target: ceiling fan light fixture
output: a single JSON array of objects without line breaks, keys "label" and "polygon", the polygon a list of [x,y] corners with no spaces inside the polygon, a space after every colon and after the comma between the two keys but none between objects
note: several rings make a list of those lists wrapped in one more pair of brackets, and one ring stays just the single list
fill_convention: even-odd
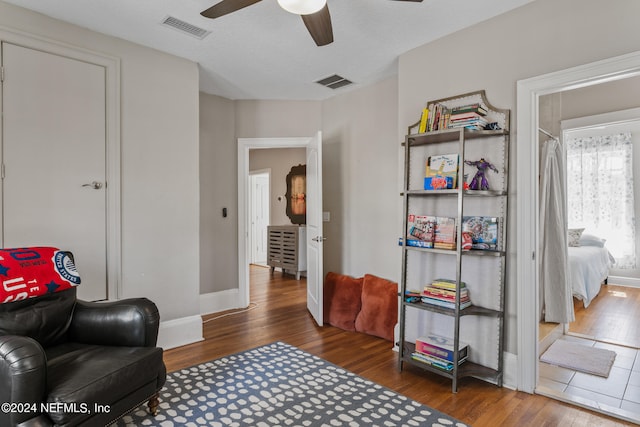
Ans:
[{"label": "ceiling fan light fixture", "polygon": [[278,0],[278,4],[285,10],[291,13],[301,15],[306,15],[315,13],[321,10],[326,4],[327,0]]}]

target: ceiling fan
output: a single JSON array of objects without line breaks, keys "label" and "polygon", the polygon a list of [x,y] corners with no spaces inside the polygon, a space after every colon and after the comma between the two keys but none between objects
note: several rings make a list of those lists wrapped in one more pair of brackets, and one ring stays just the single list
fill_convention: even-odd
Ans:
[{"label": "ceiling fan", "polygon": [[[333,42],[333,34],[331,20],[327,0],[277,0],[279,5],[287,11],[301,16],[304,23],[315,42],[319,46],[323,46]],[[209,8],[201,12],[202,16],[213,19],[220,17],[256,3],[262,0],[221,0],[220,2]],[[393,0],[396,1],[402,1],[421,2],[424,0]]]}]

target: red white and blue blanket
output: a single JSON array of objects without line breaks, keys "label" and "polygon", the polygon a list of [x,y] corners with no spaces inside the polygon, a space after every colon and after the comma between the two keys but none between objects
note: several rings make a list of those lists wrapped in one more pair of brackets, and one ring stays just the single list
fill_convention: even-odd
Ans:
[{"label": "red white and blue blanket", "polygon": [[0,249],[0,279],[2,283],[0,290],[0,303],[6,303],[16,301],[65,290],[78,285],[81,281],[76,269],[71,253],[51,247],[28,247],[30,248]]}]

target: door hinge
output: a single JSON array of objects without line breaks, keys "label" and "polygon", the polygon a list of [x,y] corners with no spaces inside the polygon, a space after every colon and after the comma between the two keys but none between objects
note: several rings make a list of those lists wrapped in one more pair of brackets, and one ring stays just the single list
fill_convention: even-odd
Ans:
[{"label": "door hinge", "polygon": [[2,164],[0,166],[0,179],[4,179],[5,177],[5,166],[6,165]]},{"label": "door hinge", "polygon": [[4,82],[4,67],[1,67],[0,65],[0,82]]}]

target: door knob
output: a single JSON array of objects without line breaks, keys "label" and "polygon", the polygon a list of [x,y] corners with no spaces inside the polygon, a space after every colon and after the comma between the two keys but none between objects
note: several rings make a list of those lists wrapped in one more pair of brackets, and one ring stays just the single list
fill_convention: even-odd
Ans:
[{"label": "door knob", "polygon": [[102,182],[94,181],[93,182],[81,185],[83,186],[81,187],[89,187],[93,189],[98,190],[102,188],[103,186]]}]

